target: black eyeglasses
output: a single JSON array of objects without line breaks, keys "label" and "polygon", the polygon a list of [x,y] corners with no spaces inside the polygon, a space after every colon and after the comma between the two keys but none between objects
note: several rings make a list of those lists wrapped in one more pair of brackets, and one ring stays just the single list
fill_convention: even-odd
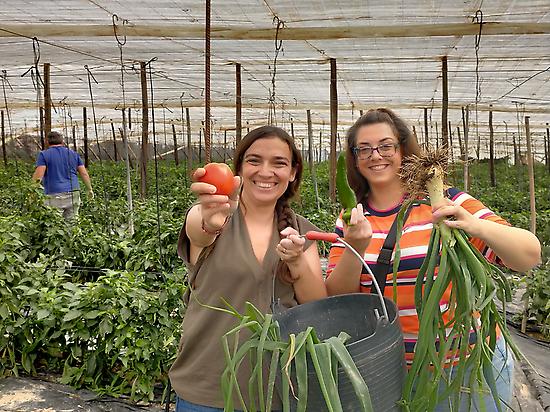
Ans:
[{"label": "black eyeglasses", "polygon": [[385,158],[391,157],[396,154],[396,150],[399,145],[398,143],[385,143],[378,146],[373,147],[369,146],[355,147],[352,150],[355,157],[360,160],[366,160],[370,158],[374,152],[374,151],[378,151],[379,155]]}]

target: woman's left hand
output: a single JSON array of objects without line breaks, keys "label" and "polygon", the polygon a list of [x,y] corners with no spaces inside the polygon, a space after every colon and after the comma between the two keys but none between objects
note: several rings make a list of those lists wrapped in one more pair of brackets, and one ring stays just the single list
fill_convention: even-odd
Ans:
[{"label": "woman's left hand", "polygon": [[283,237],[280,241],[276,248],[278,254],[280,259],[288,263],[291,263],[299,258],[304,252],[303,247],[305,243],[305,238],[300,236],[299,232],[295,229],[291,227],[288,227],[280,232]]},{"label": "woman's left hand", "polygon": [[442,221],[446,225],[451,228],[455,228],[463,230],[472,236],[477,237],[480,227],[480,220],[461,206],[456,204],[449,199],[444,199],[442,203],[437,204],[432,207],[433,215],[433,221],[438,222]]}]

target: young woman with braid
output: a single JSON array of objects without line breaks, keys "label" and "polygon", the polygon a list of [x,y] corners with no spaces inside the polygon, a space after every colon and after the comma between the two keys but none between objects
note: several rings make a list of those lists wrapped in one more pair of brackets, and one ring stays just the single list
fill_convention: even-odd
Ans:
[{"label": "young woman with braid", "polygon": [[[239,311],[243,313],[248,300],[264,313],[270,312],[272,302],[289,307],[326,296],[316,244],[296,235],[316,228],[305,219],[294,213],[288,203],[298,190],[302,173],[302,158],[291,137],[282,129],[266,125],[247,134],[237,147],[234,164],[236,190],[232,196],[216,195],[214,186],[196,181],[206,173],[201,167],[195,171],[191,189],[198,197],[198,203],[189,210],[179,238],[178,252],[188,266],[190,275],[189,284],[191,291],[185,298],[187,306],[178,356],[170,371],[170,380],[178,396],[177,412],[192,411],[206,412],[223,410],[223,403],[220,382],[225,362],[220,338],[236,324],[236,318],[202,305],[224,307],[221,298],[225,299]],[[239,376],[240,388],[247,388],[250,371],[241,367]],[[241,405],[236,398],[234,405]]]}]

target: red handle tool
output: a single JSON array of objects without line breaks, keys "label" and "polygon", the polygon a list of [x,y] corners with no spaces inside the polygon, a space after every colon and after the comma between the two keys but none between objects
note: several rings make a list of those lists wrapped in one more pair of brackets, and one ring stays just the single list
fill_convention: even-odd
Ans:
[{"label": "red handle tool", "polygon": [[337,242],[339,237],[336,233],[331,233],[315,231],[308,231],[304,236],[309,240],[324,241],[328,242],[333,243]]}]

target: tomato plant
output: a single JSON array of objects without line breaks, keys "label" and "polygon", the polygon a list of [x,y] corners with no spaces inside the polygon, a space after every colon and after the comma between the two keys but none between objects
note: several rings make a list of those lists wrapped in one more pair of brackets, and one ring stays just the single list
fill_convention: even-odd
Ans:
[{"label": "tomato plant", "polygon": [[234,176],[231,170],[227,164],[223,163],[210,163],[204,166],[204,168],[206,171],[205,175],[198,180],[201,182],[208,183],[214,185],[217,189],[215,194],[228,195],[228,196],[232,194],[234,190]]}]

